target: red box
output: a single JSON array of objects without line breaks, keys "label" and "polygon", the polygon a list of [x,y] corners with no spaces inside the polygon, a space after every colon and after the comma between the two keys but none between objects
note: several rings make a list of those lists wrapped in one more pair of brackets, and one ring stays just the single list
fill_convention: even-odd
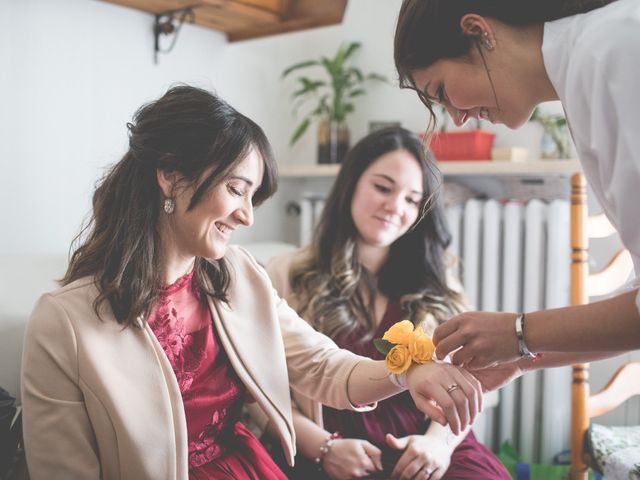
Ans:
[{"label": "red box", "polygon": [[490,160],[495,133],[481,130],[461,130],[463,131],[445,132],[440,132],[433,134],[430,145],[430,148],[436,159],[440,161],[455,160]]}]

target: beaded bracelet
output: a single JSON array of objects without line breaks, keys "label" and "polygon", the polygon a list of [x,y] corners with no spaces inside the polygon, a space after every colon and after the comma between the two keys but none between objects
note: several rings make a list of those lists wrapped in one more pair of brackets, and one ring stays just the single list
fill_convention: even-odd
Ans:
[{"label": "beaded bracelet", "polygon": [[314,463],[315,463],[319,471],[322,471],[322,462],[327,453],[329,452],[335,440],[343,437],[337,432],[332,432],[330,436],[326,438],[323,444],[320,448],[319,455],[314,459]]}]

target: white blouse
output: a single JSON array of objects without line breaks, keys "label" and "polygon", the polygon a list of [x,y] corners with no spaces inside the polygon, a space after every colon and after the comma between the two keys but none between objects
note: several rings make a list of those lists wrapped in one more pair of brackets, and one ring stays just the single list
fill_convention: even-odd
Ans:
[{"label": "white blouse", "polygon": [[[634,286],[640,285],[640,215],[640,103],[640,3],[636,0],[618,0],[606,6],[586,13],[545,23],[542,52],[547,73],[562,103],[585,175],[605,213],[619,233],[624,245],[632,254],[636,275]],[[636,304],[640,313],[640,292],[636,298]]]}]

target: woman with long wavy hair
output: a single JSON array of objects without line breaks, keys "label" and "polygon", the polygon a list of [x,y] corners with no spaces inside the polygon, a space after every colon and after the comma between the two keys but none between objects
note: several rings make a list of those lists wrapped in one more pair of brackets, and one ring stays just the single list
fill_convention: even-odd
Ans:
[{"label": "woman with long wavy hair", "polygon": [[[384,362],[374,362],[337,348],[328,338],[312,330],[274,292],[266,274],[243,248],[228,246],[233,230],[253,224],[253,209],[275,193],[277,173],[269,142],[259,126],[208,91],[181,85],[138,110],[129,129],[129,150],[106,174],[94,192],[92,219],[79,238],[60,289],[41,296],[28,323],[23,356],[22,392],[25,446],[30,476],[35,479],[282,479],[286,478],[252,434],[238,421],[244,399],[256,401],[269,417],[289,461],[295,456],[289,387],[341,409],[370,410],[371,403],[402,391],[402,384],[388,375]],[[465,428],[475,415],[481,396],[478,382],[455,366],[432,364],[412,368],[405,381],[420,406],[456,429]],[[445,391],[450,383],[461,385],[452,396]]]},{"label": "woman with long wavy hair", "polygon": [[[464,300],[458,286],[448,273],[447,247],[450,240],[442,209],[436,200],[437,182],[420,140],[407,130],[393,127],[374,132],[363,139],[348,153],[329,195],[310,247],[275,259],[268,265],[268,272],[280,294],[317,330],[328,335],[341,347],[374,359],[385,358],[373,347],[372,338],[379,337],[396,322],[407,319],[430,334],[442,321],[464,310]],[[318,402],[297,392],[293,394],[298,408],[293,414],[300,455],[299,465],[290,475],[295,478],[357,478],[506,479],[510,477],[493,454],[477,442],[470,431],[454,437],[442,426],[425,418],[408,395],[403,394],[381,401],[375,411],[355,415],[328,407],[321,409]],[[323,472],[318,473],[308,460],[320,459]],[[331,448],[323,452],[327,438],[331,439]]]}]

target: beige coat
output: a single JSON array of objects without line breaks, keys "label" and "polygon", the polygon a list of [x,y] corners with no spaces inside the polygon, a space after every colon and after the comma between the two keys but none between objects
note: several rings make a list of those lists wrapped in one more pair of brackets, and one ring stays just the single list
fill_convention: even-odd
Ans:
[{"label": "beige coat", "polygon": [[[267,272],[272,282],[273,286],[281,297],[286,300],[293,309],[298,310],[300,306],[296,302],[289,279],[289,275],[293,262],[300,259],[305,249],[281,255],[272,259],[266,267]],[[319,426],[323,427],[322,402],[314,400],[308,396],[298,393],[292,389],[291,396],[294,402],[294,408],[298,408],[304,415],[312,420]]]},{"label": "beige coat", "polygon": [[[24,434],[29,470],[33,479],[130,479],[135,480],[188,479],[187,429],[180,391],[170,364],[149,326],[122,328],[106,308],[101,322],[91,305],[99,292],[88,277],[40,297],[28,323],[23,356],[22,393],[24,412]],[[295,436],[292,422],[289,389],[337,408],[352,408],[346,392],[347,379],[352,370],[363,358],[337,348],[331,340],[313,330],[275,293],[264,270],[242,248],[230,247],[226,256],[233,273],[229,292],[230,306],[209,301],[213,322],[234,370],[277,431],[290,464],[295,454]]]}]

